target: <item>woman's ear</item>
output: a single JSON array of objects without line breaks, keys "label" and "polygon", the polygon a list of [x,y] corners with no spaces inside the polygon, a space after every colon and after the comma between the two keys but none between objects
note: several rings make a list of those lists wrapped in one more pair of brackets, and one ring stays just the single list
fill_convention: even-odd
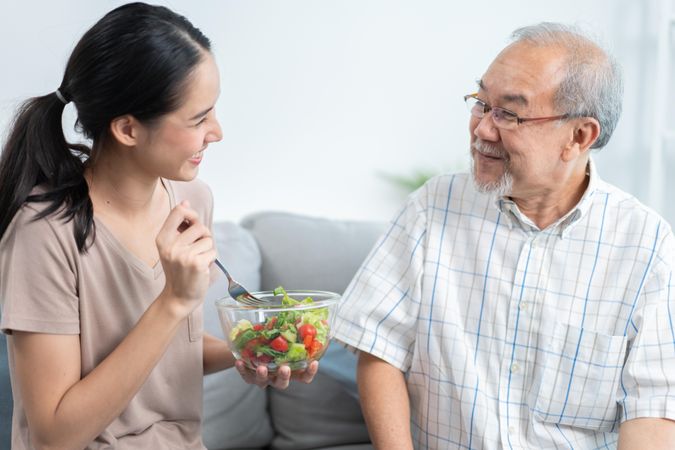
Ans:
[{"label": "woman's ear", "polygon": [[120,116],[113,119],[110,124],[110,133],[113,138],[121,144],[127,146],[136,146],[138,142],[140,127],[140,123],[131,115],[127,114],[127,115]]},{"label": "woman's ear", "polygon": [[600,133],[600,124],[595,118],[589,117],[582,117],[575,120],[570,141],[563,151],[562,157],[564,161],[570,161],[576,158],[580,155],[588,151],[592,145],[597,139]]}]

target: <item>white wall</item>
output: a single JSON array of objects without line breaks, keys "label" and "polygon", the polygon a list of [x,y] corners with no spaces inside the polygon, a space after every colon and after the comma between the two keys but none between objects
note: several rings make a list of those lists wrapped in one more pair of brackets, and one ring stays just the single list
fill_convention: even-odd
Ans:
[{"label": "white wall", "polygon": [[[184,14],[211,38],[221,71],[222,93],[216,109],[224,131],[224,140],[209,147],[199,176],[211,185],[216,199],[216,219],[238,219],[248,213],[263,209],[285,210],[337,218],[386,219],[397,209],[406,194],[378,174],[411,175],[417,170],[441,171],[468,167],[468,117],[461,96],[474,90],[475,83],[515,28],[544,20],[577,23],[595,31],[612,48],[626,69],[626,97],[624,114],[612,142],[597,157],[601,175],[649,202],[646,186],[649,134],[644,132],[650,118],[645,111],[645,98],[649,99],[654,37],[647,32],[657,18],[654,3],[619,0],[548,2],[533,0],[454,2],[439,0],[248,0],[174,1],[159,1]],[[0,73],[0,128],[6,129],[13,109],[24,97],[52,92],[60,83],[66,59],[81,34],[109,9],[123,2],[93,2],[85,0],[33,1],[0,3],[0,35],[2,62]]]}]

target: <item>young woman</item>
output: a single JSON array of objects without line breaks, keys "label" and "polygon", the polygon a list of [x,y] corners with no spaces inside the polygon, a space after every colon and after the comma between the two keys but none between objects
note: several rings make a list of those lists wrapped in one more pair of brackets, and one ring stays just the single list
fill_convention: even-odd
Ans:
[{"label": "young woman", "polygon": [[[223,136],[213,110],[219,93],[219,76],[208,39],[185,18],[163,7],[135,3],[122,6],[108,13],[84,35],[69,58],[61,86],[53,93],[27,101],[20,109],[0,158],[0,299],[3,308],[0,327],[7,334],[14,396],[13,449],[52,448],[97,448],[200,449],[201,389],[203,374],[236,365],[224,341],[202,334],[202,303],[213,272],[212,263],[216,255],[211,234],[212,201],[209,189],[195,178],[207,146]],[[61,124],[62,111],[69,101],[77,108],[79,130],[92,142],[91,148],[66,143]],[[236,366],[247,382],[286,388],[292,375],[286,367],[272,380],[263,368],[249,374],[238,361]],[[309,383],[317,369],[316,363],[297,378]]]}]

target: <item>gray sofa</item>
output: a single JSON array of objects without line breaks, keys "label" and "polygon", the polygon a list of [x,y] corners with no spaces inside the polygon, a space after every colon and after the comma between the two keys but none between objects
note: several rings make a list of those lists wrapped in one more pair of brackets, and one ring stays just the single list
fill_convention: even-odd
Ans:
[{"label": "gray sofa", "polygon": [[[286,450],[320,449],[325,450],[372,450],[359,405],[355,379],[355,356],[336,343],[332,343],[321,361],[319,373],[310,385],[294,383],[287,390],[261,389],[244,383],[235,371],[231,370],[206,376],[204,382],[204,443],[211,450],[257,449]],[[236,279],[251,290],[268,290],[280,285],[288,289],[317,289],[342,292],[384,228],[384,223],[341,221],[277,212],[262,212],[245,217],[239,224],[228,222],[214,223],[214,231],[220,258]],[[9,430],[11,419],[11,396],[6,364],[6,346],[3,335],[0,339],[0,448],[9,448]],[[219,337],[223,337],[214,303],[215,299],[226,294],[226,282],[223,276],[209,291],[205,304],[204,321],[205,330]]]}]

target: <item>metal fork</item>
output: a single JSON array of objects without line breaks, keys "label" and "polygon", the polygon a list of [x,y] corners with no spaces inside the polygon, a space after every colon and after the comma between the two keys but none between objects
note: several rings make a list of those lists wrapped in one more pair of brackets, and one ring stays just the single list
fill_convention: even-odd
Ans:
[{"label": "metal fork", "polygon": [[260,306],[266,304],[266,301],[258,298],[249,293],[244,287],[233,279],[221,262],[217,259],[215,259],[215,263],[222,271],[228,279],[228,293],[236,301],[249,306]]}]

